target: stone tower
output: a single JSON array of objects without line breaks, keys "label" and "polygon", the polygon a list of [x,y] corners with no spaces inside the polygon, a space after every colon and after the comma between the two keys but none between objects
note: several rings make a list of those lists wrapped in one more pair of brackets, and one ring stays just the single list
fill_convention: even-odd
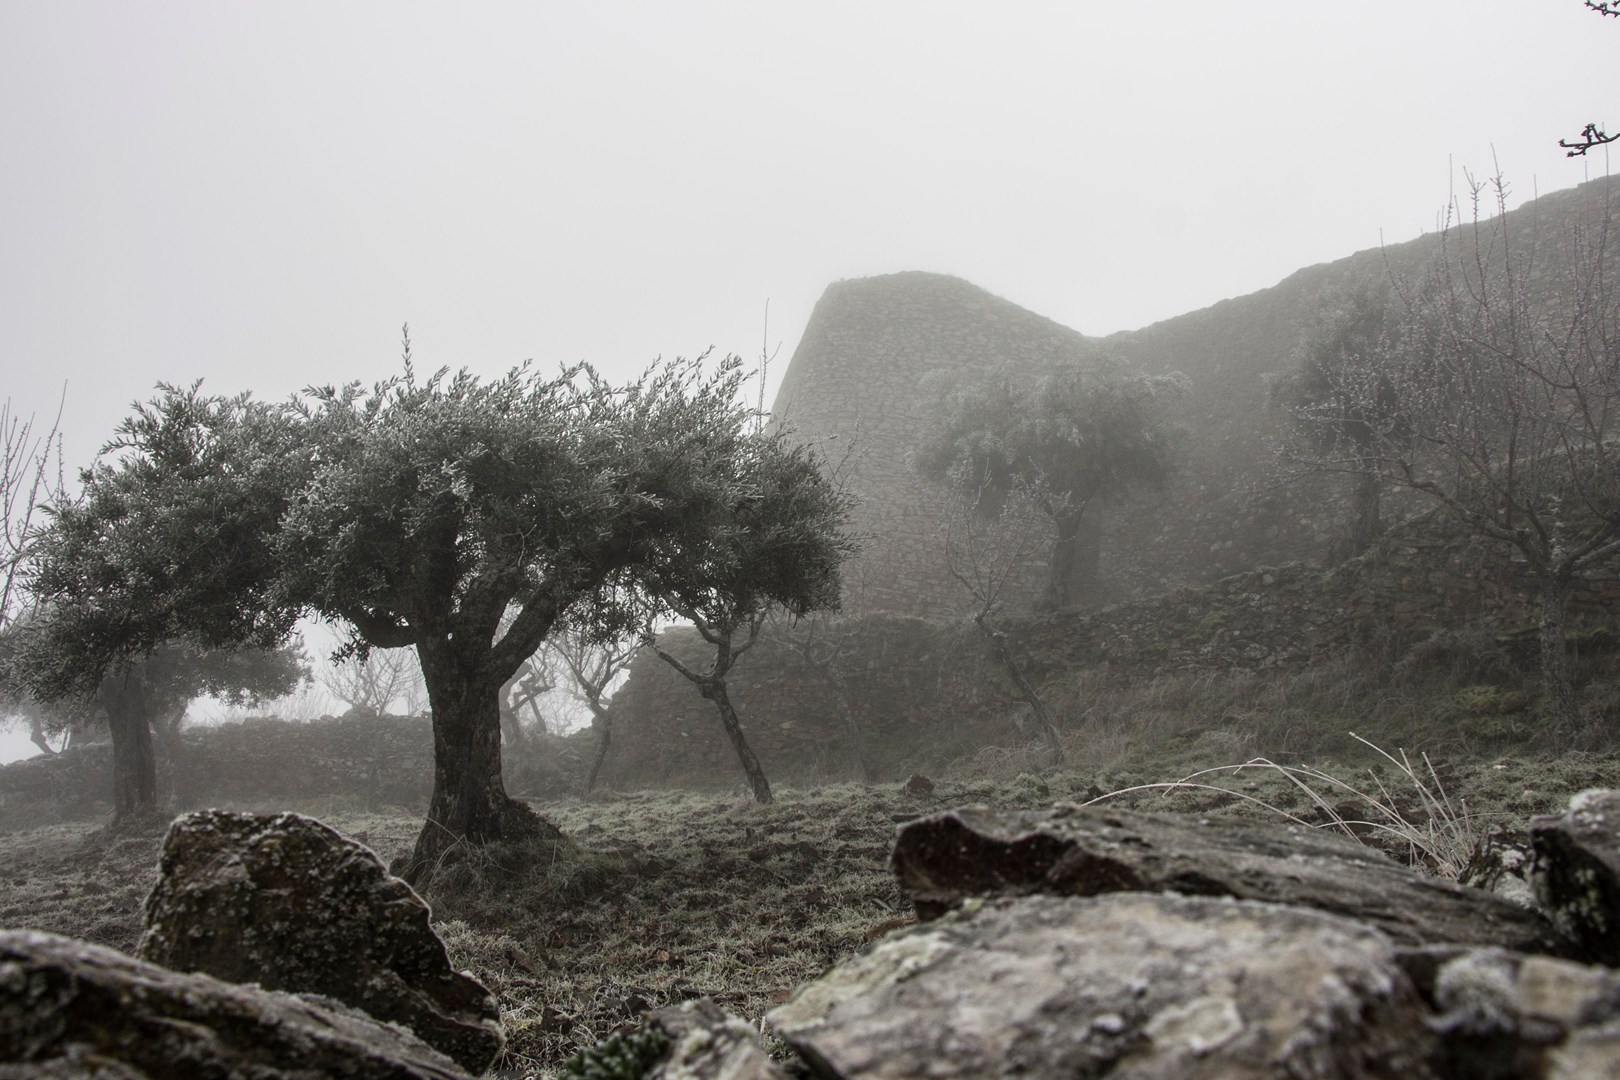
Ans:
[{"label": "stone tower", "polygon": [[921,271],[834,282],[816,305],[776,397],[772,414],[804,439],[819,441],[858,499],[855,528],[868,538],[860,556],[846,567],[845,612],[887,611],[924,616],[948,615],[967,606],[967,596],[949,574],[941,528],[943,507],[936,492],[910,469],[908,458],[930,420],[928,399],[920,390],[925,376],[934,371],[983,371],[1001,365],[1032,371],[1081,360],[1097,352],[1091,339],[954,277]]}]

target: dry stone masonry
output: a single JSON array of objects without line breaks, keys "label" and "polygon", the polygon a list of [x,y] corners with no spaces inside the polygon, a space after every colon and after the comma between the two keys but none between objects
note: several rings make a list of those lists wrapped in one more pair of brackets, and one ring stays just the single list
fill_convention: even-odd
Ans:
[{"label": "dry stone masonry", "polygon": [[[1435,249],[1433,236],[1298,270],[1277,285],[1149,326],[1100,338],[1088,337],[957,278],[915,271],[830,284],[815,308],[782,380],[773,415],[806,438],[830,438],[856,454],[847,473],[852,491],[861,498],[858,526],[873,537],[851,570],[845,609],[939,616],[962,610],[960,589],[947,573],[940,536],[938,497],[913,474],[906,461],[931,417],[920,384],[933,371],[976,374],[1003,365],[1024,373],[1110,354],[1146,374],[1183,373],[1190,385],[1179,420],[1186,433],[1186,464],[1165,494],[1134,499],[1101,512],[1103,599],[1119,600],[1212,581],[1261,565],[1323,562],[1345,524],[1345,483],[1338,477],[1283,483],[1273,446],[1286,418],[1272,391],[1278,378],[1296,369],[1301,338],[1326,304],[1337,303],[1348,287],[1419,270]],[[1606,180],[1599,180],[1535,200],[1510,213],[1509,229],[1553,231],[1575,221],[1595,221],[1610,198]],[[1396,521],[1424,505],[1386,492],[1386,520]]]},{"label": "dry stone masonry", "polygon": [[831,284],[814,309],[776,397],[772,414],[805,440],[833,439],[837,455],[850,448],[847,482],[860,499],[855,530],[872,537],[846,571],[845,607],[855,612],[886,611],[917,615],[946,615],[963,609],[964,599],[946,569],[940,518],[946,502],[909,467],[908,456],[931,419],[922,383],[934,371],[969,375],[1004,365],[1026,371],[1079,362],[1095,353],[1095,346],[1082,335],[964,281],[940,274],[909,272]]}]

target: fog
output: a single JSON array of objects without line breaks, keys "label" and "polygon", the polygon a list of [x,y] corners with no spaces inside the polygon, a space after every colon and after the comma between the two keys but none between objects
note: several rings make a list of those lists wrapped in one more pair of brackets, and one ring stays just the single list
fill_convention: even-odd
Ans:
[{"label": "fog", "polygon": [[1500,163],[1519,201],[1603,173],[1607,156],[1568,160],[1555,144],[1620,101],[1620,27],[1571,0],[1544,2],[1180,5],[893,2],[452,5],[396,2],[138,5],[71,1],[0,6],[0,323],[6,394],[19,412],[54,415],[59,399],[69,467],[86,464],[120,418],[160,380],[281,398],[307,384],[378,379],[397,369],[399,326],[409,320],[417,363],[496,373],[529,357],[545,365],[587,359],[616,378],[632,378],[658,355],[776,350],[775,383],[822,288],[832,280],[915,268],[952,273],[1088,334],[1133,328],[1271,285],[1297,268],[1431,230],[1447,194]]}]

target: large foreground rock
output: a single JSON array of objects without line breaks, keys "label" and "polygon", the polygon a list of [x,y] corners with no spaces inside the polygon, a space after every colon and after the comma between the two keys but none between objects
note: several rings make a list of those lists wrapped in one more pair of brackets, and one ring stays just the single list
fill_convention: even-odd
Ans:
[{"label": "large foreground rock", "polygon": [[181,974],[73,939],[29,931],[0,932],[0,1078],[52,1076],[166,1080],[282,1080],[311,1080],[316,1077],[368,1080],[467,1080],[467,1074],[447,1058],[405,1032],[339,1004],[228,984],[204,975]]},{"label": "large foreground rock", "polygon": [[1612,966],[1620,965],[1620,791],[1590,789],[1573,797],[1566,814],[1533,817],[1529,829],[1534,856],[1531,877],[1537,900],[1556,926],[1577,944],[1576,958]]},{"label": "large foreground rock", "polygon": [[1118,894],[1096,898],[1036,897],[970,903],[962,911],[891,937],[804,988],[767,1019],[820,1076],[836,1078],[930,1078],[1017,1076],[1030,1080],[1107,1076],[1114,1080],[1170,1080],[1174,1078],[1428,1078],[1438,1044],[1423,1000],[1398,966],[1391,941],[1378,931],[1318,912],[1267,904],[1174,896]]},{"label": "large foreground rock", "polygon": [[175,970],[201,972],[230,982],[257,983],[268,989],[319,994],[359,1008],[379,1019],[400,1024],[474,1073],[484,1070],[501,1050],[504,1039],[495,1000],[482,983],[451,968],[443,943],[429,925],[429,908],[406,884],[391,876],[372,850],[309,818],[290,813],[268,816],[209,810],[176,819],[165,840],[158,881],[146,903],[146,929],[138,949],[142,958]]},{"label": "large foreground rock", "polygon": [[1439,1014],[1429,1024],[1441,1037],[1440,1067],[1444,1075],[1475,1080],[1581,1080],[1620,1077],[1620,974],[1606,967],[1492,950],[1469,950],[1441,965],[1432,982],[1422,990]]},{"label": "large foreground rock", "polygon": [[1134,812],[1102,807],[1061,806],[1045,811],[956,810],[911,822],[900,829],[891,862],[901,887],[923,919],[934,918],[968,897],[1039,894],[1089,896],[1124,891],[1234,898],[1302,906],[1364,920],[1405,946],[1459,943],[1563,956],[1571,947],[1541,915],[1495,895],[1415,872],[1350,838],[1306,827]]}]

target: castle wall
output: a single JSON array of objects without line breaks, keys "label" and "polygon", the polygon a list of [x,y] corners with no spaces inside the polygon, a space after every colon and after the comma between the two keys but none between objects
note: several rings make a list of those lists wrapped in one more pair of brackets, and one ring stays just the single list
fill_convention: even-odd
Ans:
[{"label": "castle wall", "polygon": [[[1104,669],[1122,677],[1148,679],[1165,672],[1293,669],[1365,647],[1393,662],[1438,631],[1463,628],[1501,636],[1517,653],[1512,659],[1527,671],[1537,665],[1535,589],[1501,545],[1459,541],[1449,520],[1432,512],[1404,522],[1365,555],[1328,572],[1299,563],[1262,568],[1094,610],[1076,609],[1003,621],[1017,654],[1036,687],[1084,669]],[[837,621],[827,634],[846,643],[836,662],[878,780],[893,780],[993,746],[1020,746],[1039,738],[1013,688],[971,623],[872,616]],[[648,657],[613,701],[614,743],[603,774],[607,785],[737,783],[741,772],[711,704],[668,666]],[[789,650],[765,640],[737,666],[730,684],[751,744],[772,780],[821,781],[856,777],[849,732],[828,684]],[[1620,581],[1612,573],[1580,584],[1570,603],[1570,617],[1579,628],[1607,628],[1593,647],[1612,648],[1620,606]],[[696,659],[703,645],[693,634],[676,642]]]},{"label": "castle wall", "polygon": [[[845,462],[843,475],[859,500],[855,529],[868,537],[861,554],[846,566],[845,608],[853,612],[888,611],[927,616],[946,616],[966,609],[967,596],[949,573],[941,522],[949,504],[942,494],[912,471],[907,458],[932,418],[922,384],[931,371],[980,372],[1005,364],[1028,372],[1082,360],[1096,351],[1085,336],[950,276],[912,272],[834,283],[818,302],[784,377],[772,413],[805,440],[822,440],[832,462]],[[1032,563],[1029,576],[1038,580],[1041,567]]]}]

